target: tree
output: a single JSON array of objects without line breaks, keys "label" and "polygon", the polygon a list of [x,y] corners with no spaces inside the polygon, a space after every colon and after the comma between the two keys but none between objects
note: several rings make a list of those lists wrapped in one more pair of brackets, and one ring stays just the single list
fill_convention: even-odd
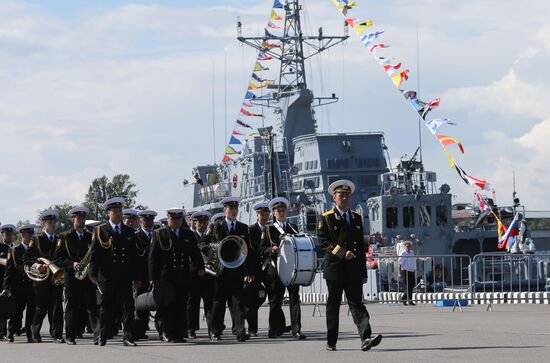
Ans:
[{"label": "tree", "polygon": [[[91,211],[92,216],[99,220],[106,220],[107,216],[106,212],[100,206],[107,200],[114,197],[121,197],[125,199],[125,208],[132,208],[136,206],[136,198],[139,191],[136,187],[136,184],[131,181],[129,175],[125,174],[118,174],[113,177],[111,182],[106,176],[104,176],[94,179],[91,184],[85,197],[85,201],[84,205],[88,207]],[[147,208],[142,206],[137,206],[143,208]]]},{"label": "tree", "polygon": [[60,204],[53,205],[43,210],[38,210],[38,224],[40,224],[39,216],[45,211],[50,209],[55,210],[59,213],[59,222],[57,232],[64,232],[70,230],[72,227],[72,221],[71,217],[69,213],[70,210],[76,206],[68,203]]}]

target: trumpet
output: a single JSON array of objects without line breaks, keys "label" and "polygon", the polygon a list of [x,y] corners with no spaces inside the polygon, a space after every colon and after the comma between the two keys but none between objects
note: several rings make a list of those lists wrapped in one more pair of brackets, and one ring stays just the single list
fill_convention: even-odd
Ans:
[{"label": "trumpet", "polygon": [[7,259],[5,258],[0,258],[0,266],[6,266],[7,262]]},{"label": "trumpet", "polygon": [[240,236],[231,235],[226,237],[218,243],[213,243],[210,245],[213,252],[209,257],[205,258],[205,272],[214,276],[219,276],[224,268],[235,269],[241,266],[245,261],[248,254],[248,248],[246,242]]},{"label": "trumpet", "polygon": [[[52,284],[56,286],[60,286],[64,284],[64,269],[60,268],[54,264],[50,261],[44,258],[38,258],[36,263],[31,266],[32,267],[25,266],[24,270],[27,275],[29,279],[35,282],[42,282],[47,280],[51,275],[51,280]],[[38,268],[40,264],[44,265],[48,268],[44,272],[40,272]]]},{"label": "trumpet", "polygon": [[91,253],[91,246],[85,255],[82,259],[79,264],[81,265],[81,270],[75,272],[75,278],[79,280],[83,280],[87,277],[88,273],[90,259]]}]

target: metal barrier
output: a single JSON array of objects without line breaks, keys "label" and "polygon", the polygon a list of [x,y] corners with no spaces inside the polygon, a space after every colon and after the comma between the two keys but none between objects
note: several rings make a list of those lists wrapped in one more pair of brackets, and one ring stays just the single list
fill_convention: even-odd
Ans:
[{"label": "metal barrier", "polygon": [[[462,301],[467,300],[469,304],[488,304],[488,311],[493,303],[527,303],[550,304],[550,254],[546,253],[531,255],[518,255],[498,253],[478,254],[472,258],[467,255],[430,255],[406,256],[388,255],[368,256],[368,282],[363,285],[363,295],[365,302],[380,303],[400,303],[404,301],[416,303],[434,303],[438,301],[451,301],[452,305],[460,307]],[[325,304],[329,293],[321,271],[322,259],[318,259],[318,272],[312,285],[300,289],[302,304],[316,304],[315,313],[320,304]],[[408,278],[399,273],[399,258],[416,260],[415,274]],[[406,291],[411,291],[411,296],[407,297]],[[346,302],[344,295],[341,302]]]},{"label": "metal barrier", "polygon": [[483,298],[483,301],[477,303],[487,303],[490,310],[492,304],[509,303],[543,303],[548,304],[548,297],[550,290],[550,253],[522,254],[496,253],[484,253],[474,256],[469,272],[472,292],[474,296]]}]

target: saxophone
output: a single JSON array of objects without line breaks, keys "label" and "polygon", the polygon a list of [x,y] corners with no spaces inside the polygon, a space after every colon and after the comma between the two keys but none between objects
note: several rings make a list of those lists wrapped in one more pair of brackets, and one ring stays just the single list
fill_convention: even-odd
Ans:
[{"label": "saxophone", "polygon": [[91,247],[90,247],[85,255],[80,262],[81,270],[79,271],[75,271],[75,278],[79,280],[83,280],[87,277],[89,268],[89,264],[91,255]]}]

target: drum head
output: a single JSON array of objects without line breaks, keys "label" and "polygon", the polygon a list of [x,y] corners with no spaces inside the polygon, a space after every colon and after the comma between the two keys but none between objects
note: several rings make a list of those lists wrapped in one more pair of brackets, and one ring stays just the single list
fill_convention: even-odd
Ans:
[{"label": "drum head", "polygon": [[292,238],[287,238],[285,237],[280,245],[279,255],[277,260],[277,264],[278,274],[280,279],[284,286],[288,286],[292,284],[295,278],[296,274],[296,263],[297,265],[295,246]]}]

